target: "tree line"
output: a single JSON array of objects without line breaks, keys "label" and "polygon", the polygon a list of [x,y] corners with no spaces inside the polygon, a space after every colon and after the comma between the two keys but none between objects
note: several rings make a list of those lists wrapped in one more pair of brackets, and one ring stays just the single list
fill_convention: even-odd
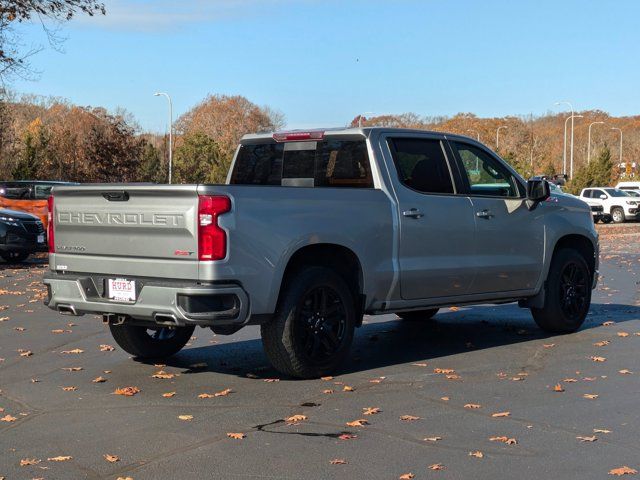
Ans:
[{"label": "tree line", "polygon": [[[132,115],[124,110],[110,112],[100,107],[80,107],[62,99],[27,96],[16,98],[0,97],[0,169],[2,179],[21,179],[62,180],[82,182],[167,182],[168,148],[167,136],[142,132]],[[174,161],[173,180],[178,183],[218,183],[224,181],[238,141],[246,133],[278,130],[284,126],[284,116],[272,108],[258,106],[242,96],[211,95],[176,120],[175,124]],[[400,127],[457,133],[476,138],[495,150],[525,177],[561,173],[563,168],[563,137],[566,114],[551,114],[538,117],[524,117],[480,118],[467,112],[450,117],[424,117],[411,113],[399,115],[385,115],[369,118],[356,116],[350,125]],[[587,183],[597,181],[609,184],[619,176],[619,133],[611,127],[621,128],[624,133],[623,161],[631,162],[640,157],[640,117],[612,117],[605,112],[594,110],[581,112],[582,118],[575,120],[574,151],[574,179],[568,186],[570,191],[577,191]],[[606,122],[592,126],[591,162],[587,168],[588,125],[596,121]],[[569,169],[569,138],[567,138],[566,162]]]}]

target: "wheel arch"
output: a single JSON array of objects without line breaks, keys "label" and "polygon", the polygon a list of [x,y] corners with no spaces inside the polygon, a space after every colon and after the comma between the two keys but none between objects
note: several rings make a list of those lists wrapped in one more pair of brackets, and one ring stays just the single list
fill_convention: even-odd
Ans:
[{"label": "wheel arch", "polygon": [[569,234],[558,239],[554,247],[551,261],[553,261],[553,257],[556,253],[558,251],[563,248],[570,248],[578,251],[583,257],[587,263],[590,272],[592,276],[595,274],[596,264],[596,257],[595,259],[596,248],[591,239],[583,235],[577,234]]},{"label": "wheel arch", "polygon": [[318,266],[331,269],[343,278],[351,290],[356,303],[356,307],[358,314],[358,321],[356,325],[360,326],[365,303],[364,286],[364,275],[361,263],[356,253],[349,248],[342,245],[330,243],[319,243],[301,247],[290,256],[284,271],[278,292],[278,302],[287,283],[299,271],[310,266]]}]

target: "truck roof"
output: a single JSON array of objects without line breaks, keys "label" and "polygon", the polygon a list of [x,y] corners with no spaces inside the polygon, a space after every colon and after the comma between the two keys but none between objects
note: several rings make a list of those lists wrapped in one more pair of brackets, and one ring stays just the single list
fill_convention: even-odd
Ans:
[{"label": "truck roof", "polygon": [[335,127],[331,128],[297,129],[279,131],[265,132],[246,134],[241,138],[241,142],[248,141],[252,141],[269,139],[273,139],[274,135],[314,133],[329,135],[359,135],[368,137],[374,132],[412,133],[429,134],[446,136],[452,138],[459,138],[476,142],[476,139],[463,135],[447,132],[419,129],[391,127]]}]

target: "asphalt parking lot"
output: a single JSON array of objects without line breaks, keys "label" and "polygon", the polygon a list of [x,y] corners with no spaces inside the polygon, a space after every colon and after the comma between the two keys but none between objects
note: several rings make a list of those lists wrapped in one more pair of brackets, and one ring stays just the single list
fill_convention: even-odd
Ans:
[{"label": "asphalt parking lot", "polygon": [[[215,336],[208,330],[197,329],[189,347],[163,365],[136,362],[116,346],[98,317],[63,317],[43,307],[40,279],[46,267],[43,257],[18,270],[0,264],[0,479],[112,479],[121,478],[146,479],[178,478],[321,479],[475,478],[564,479],[615,478],[612,473],[640,470],[640,357],[639,233],[632,229],[602,236],[601,279],[588,320],[579,332],[564,336],[546,336],[537,329],[528,312],[512,305],[446,309],[432,322],[421,324],[402,322],[393,315],[366,318],[364,327],[357,331],[351,362],[333,378],[304,381],[281,378],[267,364],[255,326],[231,336]],[[113,393],[127,386],[140,390],[130,397]]]}]

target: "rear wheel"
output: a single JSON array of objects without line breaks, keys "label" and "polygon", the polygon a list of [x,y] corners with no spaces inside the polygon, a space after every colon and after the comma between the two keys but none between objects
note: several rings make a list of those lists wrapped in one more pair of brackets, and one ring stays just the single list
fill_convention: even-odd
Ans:
[{"label": "rear wheel", "polygon": [[623,209],[619,207],[614,207],[611,211],[611,216],[613,220],[613,222],[618,223],[622,223],[625,221],[625,217]]},{"label": "rear wheel", "polygon": [[172,356],[181,350],[190,339],[196,327],[192,326],[171,328],[166,327],[150,328],[123,324],[119,325],[110,324],[109,327],[112,335],[117,344],[126,352],[139,358],[162,358]]},{"label": "rear wheel", "polygon": [[22,263],[28,258],[30,254],[25,252],[2,252],[0,255],[7,263]]},{"label": "rear wheel", "polygon": [[281,295],[276,313],[270,322],[261,326],[262,341],[267,356],[274,367],[286,375],[303,378],[313,378],[330,373],[342,363],[347,355],[352,342],[357,316],[353,294],[344,280],[332,270],[321,267],[311,267],[295,274],[287,282]]},{"label": "rear wheel", "polygon": [[583,324],[589,309],[591,298],[591,273],[583,256],[574,249],[561,249],[554,254],[548,277],[545,283],[545,303],[543,308],[531,308],[534,319],[540,328],[546,331],[556,333],[567,333],[575,331]]},{"label": "rear wheel", "polygon": [[415,311],[405,312],[400,312],[395,315],[399,316],[402,320],[411,321],[423,321],[428,320],[434,317],[439,310],[439,308],[428,309]]}]

